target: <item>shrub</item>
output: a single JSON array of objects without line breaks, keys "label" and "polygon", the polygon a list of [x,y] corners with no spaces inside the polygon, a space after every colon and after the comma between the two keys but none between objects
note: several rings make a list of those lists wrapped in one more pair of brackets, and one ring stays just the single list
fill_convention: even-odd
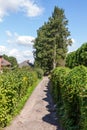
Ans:
[{"label": "shrub", "polygon": [[61,101],[61,90],[63,86],[64,78],[65,76],[69,71],[68,67],[67,69],[62,67],[58,67],[52,71],[51,79],[52,87],[52,94],[54,98],[55,103],[56,102]]},{"label": "shrub", "polygon": [[9,71],[11,72],[4,73],[0,75],[0,127],[5,127],[11,119],[13,116],[17,107],[19,104],[19,103],[24,96],[26,95],[28,88],[32,86],[37,80],[37,77],[36,72],[32,71],[30,72],[25,69],[16,69],[18,70]]},{"label": "shrub", "polygon": [[62,123],[66,130],[86,130],[87,128],[87,68],[86,68],[83,66],[79,66],[77,67],[76,67],[70,71],[67,72],[64,68],[60,69],[60,68],[53,71],[51,81],[52,79],[52,91],[55,98],[58,105],[58,114]]},{"label": "shrub", "polygon": [[37,74],[38,78],[42,78],[43,74],[44,74],[43,70],[39,68],[35,68],[35,70]]},{"label": "shrub", "polygon": [[83,43],[85,44],[81,44],[83,45],[75,51],[68,54],[66,58],[66,66],[70,68],[74,68],[76,66],[82,65],[87,66],[87,43]]}]

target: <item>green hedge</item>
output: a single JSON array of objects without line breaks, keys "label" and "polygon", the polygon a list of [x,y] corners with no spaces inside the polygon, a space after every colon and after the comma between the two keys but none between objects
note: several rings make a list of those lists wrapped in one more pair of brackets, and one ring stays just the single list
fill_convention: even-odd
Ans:
[{"label": "green hedge", "polygon": [[64,81],[64,79],[65,75],[70,71],[68,70],[70,69],[66,68],[59,67],[55,69],[52,71],[51,78],[52,87],[51,85],[52,93],[53,97],[55,102],[60,101],[61,101],[61,93],[62,95],[61,91]]},{"label": "green hedge", "polygon": [[38,78],[42,78],[44,74],[43,70],[40,68],[34,68],[35,72],[36,71]]},{"label": "green hedge", "polygon": [[0,127],[5,127],[12,118],[13,117],[16,110],[18,106],[21,99],[25,96],[27,91],[29,87],[33,86],[33,85],[37,80],[37,76],[36,72],[30,71],[26,69],[19,69],[6,73],[0,74]]},{"label": "green hedge", "polygon": [[86,68],[83,66],[78,66],[71,70],[67,71],[67,69],[63,68],[59,68],[54,70],[52,73],[51,79],[52,85],[52,90],[54,99],[58,105],[58,114],[60,117],[61,122],[63,126],[66,130],[87,130],[87,68]]},{"label": "green hedge", "polygon": [[76,66],[82,65],[87,66],[87,43],[83,43],[85,44],[81,44],[83,45],[75,51],[73,52],[69,52],[71,53],[67,54],[66,61],[66,66],[70,68],[74,68]]}]

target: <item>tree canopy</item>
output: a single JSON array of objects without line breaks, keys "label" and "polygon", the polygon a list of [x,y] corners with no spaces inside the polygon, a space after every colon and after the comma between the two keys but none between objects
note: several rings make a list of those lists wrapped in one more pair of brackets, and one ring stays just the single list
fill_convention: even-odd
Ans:
[{"label": "tree canopy", "polygon": [[18,65],[16,58],[12,56],[8,56],[4,54],[3,57],[5,59],[10,62],[12,67],[17,67]]},{"label": "tree canopy", "polygon": [[68,21],[65,16],[64,11],[64,10],[59,8],[55,6],[54,11],[52,14],[52,15],[48,20],[48,21],[44,23],[44,25],[37,30],[37,36],[34,42],[34,50],[35,48],[34,52],[35,64],[36,65],[40,67],[46,72],[46,71],[49,72],[54,68],[57,66],[59,66],[61,63],[61,61],[64,61],[67,51],[67,46],[71,44],[71,39],[67,38],[70,36],[70,32],[68,30],[68,26],[67,28],[68,22]]}]

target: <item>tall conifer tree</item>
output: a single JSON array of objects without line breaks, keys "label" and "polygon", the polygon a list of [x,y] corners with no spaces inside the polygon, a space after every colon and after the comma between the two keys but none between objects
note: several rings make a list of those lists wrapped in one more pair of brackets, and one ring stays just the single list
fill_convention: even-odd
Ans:
[{"label": "tall conifer tree", "polygon": [[52,14],[52,15],[48,20],[48,22],[44,23],[44,25],[38,29],[37,33],[37,37],[34,42],[34,50],[35,48],[34,54],[35,60],[35,64],[42,68],[45,72],[48,72],[55,68],[55,67],[60,65],[60,64],[65,58],[67,51],[68,44],[69,45],[71,45],[71,39],[67,38],[70,36],[70,32],[68,30],[68,26],[67,28],[68,22],[68,21],[65,16],[64,11],[64,10],[59,8],[55,6],[54,11]]}]

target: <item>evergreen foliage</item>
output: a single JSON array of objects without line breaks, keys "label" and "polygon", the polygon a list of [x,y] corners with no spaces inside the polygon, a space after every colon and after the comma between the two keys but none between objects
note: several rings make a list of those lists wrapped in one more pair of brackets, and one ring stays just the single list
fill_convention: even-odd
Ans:
[{"label": "evergreen foliage", "polygon": [[68,54],[66,58],[66,66],[70,68],[72,68],[76,66],[82,65],[87,66],[87,43],[83,43],[85,44],[81,44],[83,45],[75,51]]},{"label": "evergreen foliage", "polygon": [[67,46],[71,44],[71,39],[68,39],[69,35],[70,37],[70,32],[68,30],[68,26],[67,28],[68,22],[68,21],[65,16],[64,11],[64,10],[57,7],[55,7],[51,17],[48,20],[48,22],[45,22],[43,26],[38,29],[37,33],[37,37],[34,42],[34,49],[35,65],[38,66],[44,70],[44,72],[49,72],[54,68],[57,66],[59,66],[61,64],[60,61],[61,59],[64,60],[67,52]]},{"label": "evergreen foliage", "polygon": [[17,59],[16,58],[12,56],[8,56],[4,54],[3,57],[5,59],[11,63],[11,67],[17,67],[18,66]]}]

